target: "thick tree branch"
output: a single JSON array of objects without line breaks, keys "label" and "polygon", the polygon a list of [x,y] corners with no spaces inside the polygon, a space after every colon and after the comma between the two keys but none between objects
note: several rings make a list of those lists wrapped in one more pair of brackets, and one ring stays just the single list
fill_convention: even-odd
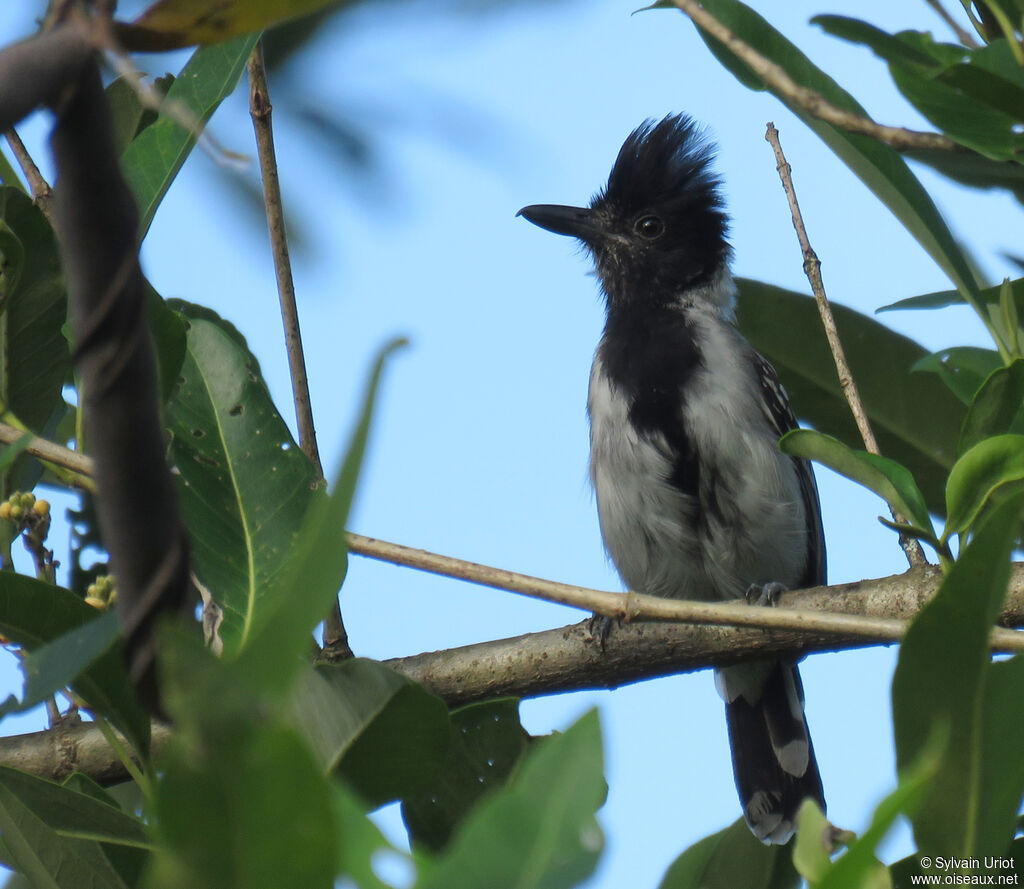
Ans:
[{"label": "thick tree branch", "polygon": [[[603,650],[586,622],[528,635],[385,661],[387,665],[425,685],[453,706],[502,695],[537,696],[576,690],[613,688],[643,679],[786,653],[799,656],[816,652],[850,649],[887,641],[791,629],[757,629],[659,623],[629,624],[614,628]],[[908,620],[920,610],[937,588],[943,575],[935,566],[922,566],[902,575],[783,594],[781,603],[786,609],[799,608],[803,613],[821,611],[866,617]],[[0,739],[0,762],[46,777],[60,778],[75,768],[106,784],[126,779],[125,772],[92,724]],[[1007,599],[1000,618],[1002,626],[1024,626],[1024,563],[1013,567]],[[167,737],[167,728],[154,723],[154,749],[158,754]],[[750,606],[749,612],[771,611]]]}]

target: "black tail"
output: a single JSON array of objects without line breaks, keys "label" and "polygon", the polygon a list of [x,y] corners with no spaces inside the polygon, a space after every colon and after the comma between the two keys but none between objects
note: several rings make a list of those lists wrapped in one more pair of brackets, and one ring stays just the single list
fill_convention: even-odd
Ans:
[{"label": "black tail", "polygon": [[735,780],[745,818],[753,833],[765,843],[786,843],[794,832],[797,812],[804,799],[812,798],[824,809],[823,789],[803,708],[803,690],[797,667],[780,661],[736,665],[716,673],[716,683],[725,701]]}]

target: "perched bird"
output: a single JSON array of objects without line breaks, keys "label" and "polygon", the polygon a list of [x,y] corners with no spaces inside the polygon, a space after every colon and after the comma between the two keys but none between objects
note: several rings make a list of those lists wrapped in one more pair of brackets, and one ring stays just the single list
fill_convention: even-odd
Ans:
[{"label": "perched bird", "polygon": [[[730,273],[731,252],[719,181],[711,169],[712,150],[698,126],[684,114],[640,125],[623,143],[605,188],[585,208],[550,205],[525,206],[518,214],[546,230],[580,239],[593,257],[606,304],[606,323],[593,362],[589,387],[590,467],[604,543],[624,583],[632,590],[664,597],[702,600],[771,599],[781,590],[825,583],[825,551],[816,484],[809,464],[781,453],[778,438],[798,425],[776,372],[734,327],[734,286]],[[802,684],[793,659],[749,662],[717,670],[715,683],[725,703],[736,785],[746,820],[756,836],[766,843],[785,843],[793,833],[798,807],[808,796],[824,808],[822,785],[804,713]]]}]

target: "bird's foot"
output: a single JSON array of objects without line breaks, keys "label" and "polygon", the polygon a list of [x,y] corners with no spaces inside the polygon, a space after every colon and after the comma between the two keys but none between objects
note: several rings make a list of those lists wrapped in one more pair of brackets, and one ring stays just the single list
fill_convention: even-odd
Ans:
[{"label": "bird's foot", "polygon": [[770,582],[763,584],[751,584],[746,591],[745,596],[747,603],[752,605],[773,607],[777,605],[780,597],[788,588],[783,584],[776,582]]},{"label": "bird's foot", "polygon": [[620,622],[616,620],[599,614],[594,614],[589,620],[588,625],[588,629],[593,640],[596,640],[602,653],[605,651],[606,643],[612,631],[613,627]]}]

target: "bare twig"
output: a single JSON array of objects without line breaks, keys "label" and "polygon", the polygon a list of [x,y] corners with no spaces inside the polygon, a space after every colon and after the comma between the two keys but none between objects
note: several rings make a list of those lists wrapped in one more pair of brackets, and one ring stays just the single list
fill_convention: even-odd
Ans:
[{"label": "bare twig", "polygon": [[914,149],[936,149],[948,151],[964,150],[951,140],[938,133],[923,132],[879,124],[859,114],[839,108],[819,93],[795,82],[784,69],[764,56],[753,47],[738,37],[717,19],[703,8],[697,0],[672,0],[673,4],[683,12],[701,29],[722,43],[742,61],[785,101],[794,105],[811,115],[850,132],[867,135],[886,143],[897,150]]},{"label": "bare twig", "polygon": [[[261,40],[256,45],[248,61],[248,71],[250,82],[250,109],[258,150],[266,210],[290,371],[300,446],[312,462],[321,481],[323,473],[317,444],[290,259],[272,126],[272,106],[270,102]],[[324,624],[324,646],[336,660],[352,656],[338,601],[336,599]]]},{"label": "bare twig", "polygon": [[261,41],[252,52],[248,64],[250,83],[250,110],[255,132],[259,156],[267,218],[271,241],[292,384],[300,446],[314,464],[321,478],[323,474],[317,446],[289,254],[271,121],[272,112],[263,60]]},{"label": "bare twig", "polygon": [[965,46],[972,48],[977,48],[979,44],[971,33],[962,27],[959,23],[945,8],[940,0],[924,0],[943,20],[953,31],[960,42]]},{"label": "bare twig", "polygon": [[53,225],[52,198],[50,185],[46,181],[16,131],[12,128],[4,134],[30,186],[34,203],[37,205],[49,222]]},{"label": "bare twig", "polygon": [[[810,244],[803,221],[791,175],[791,167],[786,160],[779,139],[779,134],[773,123],[768,123],[765,138],[772,146],[777,162],[777,169],[785,191],[790,208],[794,227],[802,250],[804,271],[811,285],[835,364],[841,388],[850,408],[867,451],[878,455],[880,451],[847,360],[828,299],[824,289],[820,268],[820,261]],[[900,540],[911,567],[924,564],[926,560],[918,540],[901,535]],[[891,510],[895,522],[903,524],[906,520],[895,511]]]}]

